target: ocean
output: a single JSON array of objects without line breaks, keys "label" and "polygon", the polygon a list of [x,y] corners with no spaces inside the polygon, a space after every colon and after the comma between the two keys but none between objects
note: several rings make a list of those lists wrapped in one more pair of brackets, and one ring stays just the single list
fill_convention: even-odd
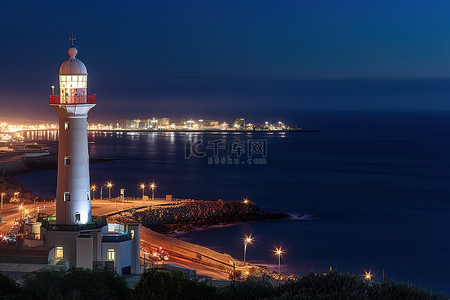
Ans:
[{"label": "ocean", "polygon": [[[108,163],[91,165],[91,181],[99,186],[110,179],[114,183],[113,196],[123,187],[127,196],[140,196],[139,183],[156,182],[156,196],[172,195],[179,198],[238,200],[248,197],[266,211],[281,212],[303,217],[290,220],[259,222],[221,226],[177,234],[181,239],[200,244],[242,259],[243,253],[243,236],[251,234],[255,242],[248,247],[247,258],[249,262],[277,268],[277,259],[272,251],[281,245],[284,251],[281,261],[282,273],[302,275],[310,271],[325,272],[331,267],[339,271],[360,274],[371,270],[376,281],[381,281],[383,268],[387,277],[424,286],[450,294],[450,281],[447,275],[450,265],[450,113],[390,112],[284,112],[286,123],[297,124],[304,128],[320,129],[319,133],[142,133],[89,133],[90,157],[120,159]],[[18,179],[32,190],[43,196],[53,196],[56,188],[56,169],[20,175]],[[197,156],[193,155],[192,146],[197,141]],[[225,160],[229,152],[233,160]]]}]

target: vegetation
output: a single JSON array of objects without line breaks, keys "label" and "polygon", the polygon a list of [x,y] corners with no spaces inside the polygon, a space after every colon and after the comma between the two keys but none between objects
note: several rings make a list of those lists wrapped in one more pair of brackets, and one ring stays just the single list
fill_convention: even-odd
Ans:
[{"label": "vegetation", "polygon": [[18,291],[18,287],[15,281],[6,276],[2,274],[0,274],[0,299],[1,299],[9,295],[13,295],[17,293]]},{"label": "vegetation", "polygon": [[185,278],[181,273],[163,270],[156,270],[144,273],[132,294],[131,299],[136,300],[142,300],[147,299],[151,300],[156,299],[160,300],[165,299],[177,300],[178,299],[196,299],[201,300],[214,299],[218,299],[216,288],[209,286],[204,283],[199,283]]},{"label": "vegetation", "polygon": [[125,280],[120,276],[110,271],[94,271],[82,269],[72,269],[66,272],[52,271],[35,272],[26,276],[22,286],[17,286],[14,281],[0,274],[0,299],[130,299],[134,300],[147,299],[169,299],[173,300],[182,299],[211,299],[226,300],[245,299],[252,300],[261,299],[270,300],[305,299],[347,299],[396,300],[409,299],[442,300],[450,298],[439,294],[433,293],[429,290],[406,283],[398,283],[391,280],[384,283],[368,283],[359,276],[351,274],[341,274],[334,271],[324,274],[311,273],[299,279],[285,282],[276,281],[275,283],[265,279],[250,279],[244,282],[233,282],[224,288],[218,289],[207,284],[189,280],[180,273],[163,270],[153,270],[142,275],[140,280],[133,291],[127,288]]},{"label": "vegetation", "polygon": [[52,271],[48,270],[30,273],[24,277],[24,281],[22,286],[16,290],[12,290],[10,294],[3,296],[7,299],[47,299],[58,300],[99,299],[109,299],[113,300],[128,299],[130,291],[123,277],[114,272],[106,270],[96,271],[78,268],[74,268],[67,271]]}]

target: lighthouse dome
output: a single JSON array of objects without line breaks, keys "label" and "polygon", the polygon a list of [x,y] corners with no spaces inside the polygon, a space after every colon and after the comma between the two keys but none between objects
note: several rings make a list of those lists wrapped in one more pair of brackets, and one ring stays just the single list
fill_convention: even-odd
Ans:
[{"label": "lighthouse dome", "polygon": [[76,58],[77,52],[78,54],[78,50],[75,46],[71,46],[68,51],[70,58],[64,62],[61,66],[59,71],[59,75],[87,75],[87,69],[83,62],[82,62]]}]

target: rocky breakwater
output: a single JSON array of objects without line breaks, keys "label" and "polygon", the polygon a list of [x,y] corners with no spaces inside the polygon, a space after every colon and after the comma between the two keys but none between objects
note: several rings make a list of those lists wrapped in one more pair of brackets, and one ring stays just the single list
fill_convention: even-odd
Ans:
[{"label": "rocky breakwater", "polygon": [[254,203],[249,200],[246,204],[242,201],[224,201],[220,200],[216,201],[192,200],[182,202],[178,205],[153,207],[143,211],[138,211],[133,213],[133,219],[140,221],[142,225],[157,232],[168,234],[178,231],[187,231],[194,228],[200,228],[217,225],[245,222],[254,221],[263,221],[281,219],[290,219],[289,215],[282,213],[276,213],[264,212]]}]

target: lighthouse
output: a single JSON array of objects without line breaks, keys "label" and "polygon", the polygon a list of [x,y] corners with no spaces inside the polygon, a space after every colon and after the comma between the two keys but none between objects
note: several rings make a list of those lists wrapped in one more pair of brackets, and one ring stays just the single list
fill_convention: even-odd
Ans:
[{"label": "lighthouse", "polygon": [[90,186],[89,161],[87,130],[87,121],[88,113],[96,104],[96,95],[88,95],[87,88],[87,80],[88,74],[86,66],[77,57],[78,49],[74,44],[75,38],[71,37],[72,43],[68,50],[69,58],[61,66],[59,70],[59,95],[50,95],[49,104],[57,111],[59,119],[59,135],[56,203],[56,224],[67,225],[87,224],[92,222],[91,211]]}]

